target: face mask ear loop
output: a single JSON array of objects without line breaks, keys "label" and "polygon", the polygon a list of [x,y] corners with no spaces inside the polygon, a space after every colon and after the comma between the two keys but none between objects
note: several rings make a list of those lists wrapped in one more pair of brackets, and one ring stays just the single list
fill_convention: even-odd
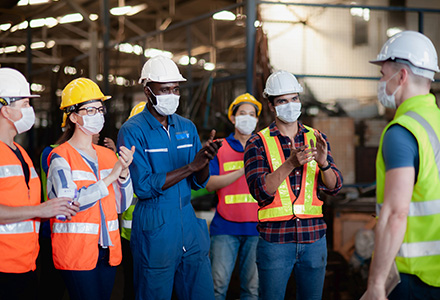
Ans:
[{"label": "face mask ear loop", "polygon": [[152,98],[151,100],[151,98],[149,95],[148,98],[150,102],[153,106],[157,105],[157,98],[155,94],[153,92],[150,87],[146,85],[146,86],[154,98],[154,99],[156,103],[155,105]]},{"label": "face mask ear loop", "polygon": [[[392,80],[399,72],[400,74],[400,70],[398,71],[391,76],[386,82],[386,85],[388,84],[390,80]],[[393,92],[391,96],[394,96],[396,92],[397,92],[400,87],[400,85],[398,85],[398,86],[394,92]],[[385,87],[385,94],[386,92],[386,86]]]}]

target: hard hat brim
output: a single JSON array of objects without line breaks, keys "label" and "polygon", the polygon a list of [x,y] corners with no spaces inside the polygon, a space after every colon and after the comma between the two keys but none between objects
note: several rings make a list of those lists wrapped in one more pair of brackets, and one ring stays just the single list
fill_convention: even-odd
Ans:
[{"label": "hard hat brim", "polygon": [[63,110],[67,108],[68,107],[69,107],[79,104],[86,102],[97,100],[105,101],[113,97],[111,96],[105,96],[103,97],[102,97],[94,99],[90,99],[86,101],[79,103],[74,104],[66,106],[60,106],[60,109]]},{"label": "hard hat brim", "polygon": [[148,78],[140,78],[138,81],[139,84],[142,84],[145,80],[147,83],[150,82],[164,83],[179,82],[185,82],[188,80],[183,77],[179,79],[174,79],[161,81],[159,80],[152,80]]},{"label": "hard hat brim", "polygon": [[375,59],[377,60],[370,60],[369,63],[377,65],[381,65],[382,64],[389,59],[383,60],[379,60]]},{"label": "hard hat brim", "polygon": [[1,98],[23,98],[21,99],[30,98],[38,98],[42,96],[38,95],[0,95]]}]

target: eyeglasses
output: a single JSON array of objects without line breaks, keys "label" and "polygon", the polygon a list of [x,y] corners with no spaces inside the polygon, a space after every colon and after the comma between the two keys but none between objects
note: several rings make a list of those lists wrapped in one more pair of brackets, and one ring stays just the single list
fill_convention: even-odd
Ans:
[{"label": "eyeglasses", "polygon": [[96,107],[90,107],[82,108],[78,109],[78,112],[82,110],[85,110],[87,114],[87,115],[92,116],[96,115],[98,112],[104,115],[107,111],[105,106],[102,106],[98,108]]}]

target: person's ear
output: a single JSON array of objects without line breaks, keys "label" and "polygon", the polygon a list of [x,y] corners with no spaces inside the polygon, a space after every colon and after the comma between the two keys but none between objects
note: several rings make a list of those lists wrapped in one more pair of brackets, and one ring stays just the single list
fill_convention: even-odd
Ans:
[{"label": "person's ear", "polygon": [[82,118],[81,117],[74,113],[69,113],[71,114],[67,117],[71,120],[72,123],[76,124],[78,123],[78,119]]},{"label": "person's ear", "polygon": [[4,118],[9,119],[10,115],[9,110],[8,111],[7,106],[2,106],[0,109],[0,113],[2,114]]},{"label": "person's ear", "polygon": [[235,125],[235,115],[231,115],[231,116],[230,120],[233,125]]},{"label": "person's ear", "polygon": [[273,105],[269,100],[268,103],[268,107],[271,112],[275,112],[275,109]]},{"label": "person's ear", "polygon": [[399,85],[402,85],[408,80],[409,74],[408,70],[404,68],[402,68],[399,72],[399,81]]}]

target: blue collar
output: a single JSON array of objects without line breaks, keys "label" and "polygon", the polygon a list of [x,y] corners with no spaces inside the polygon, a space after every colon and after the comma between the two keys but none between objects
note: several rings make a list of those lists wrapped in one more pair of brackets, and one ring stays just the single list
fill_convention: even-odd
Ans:
[{"label": "blue collar", "polygon": [[[149,108],[145,108],[140,114],[144,116],[144,118],[150,126],[153,129],[160,128],[164,127],[163,126],[151,113],[148,109]],[[169,126],[174,126],[175,122],[175,118],[174,114],[167,117],[168,125]]]},{"label": "blue collar", "polygon": [[243,146],[242,146],[241,142],[234,137],[234,133],[231,133],[226,139],[229,144],[234,151],[239,152],[244,152]]}]

